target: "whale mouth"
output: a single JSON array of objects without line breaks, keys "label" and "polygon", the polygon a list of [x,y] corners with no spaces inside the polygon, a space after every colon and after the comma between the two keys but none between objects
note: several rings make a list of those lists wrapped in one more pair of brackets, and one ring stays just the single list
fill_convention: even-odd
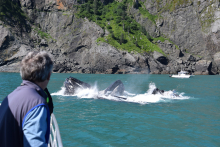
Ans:
[{"label": "whale mouth", "polygon": [[[121,80],[118,80],[114,82],[104,90],[99,92],[99,93],[97,97],[98,98],[114,97],[120,99],[127,99],[124,96],[124,86]],[[79,91],[92,88],[90,85],[77,79],[70,76],[71,77],[67,78],[66,79],[64,82],[65,91],[64,94],[67,95],[73,95],[77,94],[77,90],[79,93]]]},{"label": "whale mouth", "polygon": [[124,86],[121,80],[118,80],[116,81],[109,86],[109,87],[104,90],[104,94],[107,96],[111,95],[112,96],[123,96],[124,94],[124,89],[125,91]]},{"label": "whale mouth", "polygon": [[124,86],[121,80],[118,80],[114,82],[108,87],[104,90],[99,92],[98,97],[100,99],[111,98],[109,97],[118,99],[122,100],[126,100],[127,99],[124,94],[124,90],[125,90]]},{"label": "whale mouth", "polygon": [[[130,97],[126,94],[124,86],[121,80],[118,80],[114,82],[105,89],[101,91],[96,91],[98,92],[95,96],[95,98],[102,99],[122,100],[126,100]],[[67,77],[64,83],[65,90],[64,93],[66,95],[76,95],[83,92],[85,95],[85,91],[91,90],[93,88],[89,84],[81,81],[75,78],[71,77],[68,78]],[[150,94],[156,95],[160,95],[165,96],[169,93],[167,91],[161,90],[156,87],[151,90],[153,91],[149,91],[150,93]],[[174,89],[171,93],[172,97],[179,97],[179,96]]]},{"label": "whale mouth", "polygon": [[67,95],[73,95],[75,94],[77,90],[81,90],[89,88],[91,88],[91,87],[90,85],[79,80],[70,76],[68,79],[67,77],[64,83],[65,90],[64,94]]}]

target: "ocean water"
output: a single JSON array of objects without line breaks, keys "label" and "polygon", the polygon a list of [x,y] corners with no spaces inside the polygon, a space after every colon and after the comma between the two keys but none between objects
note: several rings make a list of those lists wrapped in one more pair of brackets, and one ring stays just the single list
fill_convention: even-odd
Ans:
[{"label": "ocean water", "polygon": [[[210,147],[220,147],[220,75],[210,76],[194,76],[188,79],[179,79],[171,78],[167,75],[144,75],[140,74],[130,75],[107,75],[101,74],[97,75],[91,74],[63,74],[53,73],[48,88],[52,95],[55,107],[54,112],[58,122],[64,147],[74,146],[81,147],[125,147],[123,146],[136,147],[148,146],[157,147]],[[125,92],[128,99],[121,101],[109,97],[105,99],[97,99],[96,97],[99,91],[103,90],[116,80],[121,80],[125,87]],[[0,104],[4,97],[15,89],[22,81],[18,73],[0,73]],[[70,96],[64,95],[64,91],[63,82],[69,75],[90,84],[93,88],[82,91],[79,91],[76,95]],[[165,95],[152,95],[151,92],[156,87],[165,91]],[[179,97],[173,96],[173,88],[179,96]]]}]

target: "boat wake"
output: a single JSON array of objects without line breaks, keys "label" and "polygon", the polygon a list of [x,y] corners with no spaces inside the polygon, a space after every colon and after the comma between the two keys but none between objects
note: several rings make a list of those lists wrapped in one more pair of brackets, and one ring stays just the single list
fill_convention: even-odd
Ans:
[{"label": "boat wake", "polygon": [[[175,100],[183,100],[191,98],[187,96],[184,96],[184,93],[181,93],[173,90],[165,91],[162,93],[152,94],[152,93],[156,87],[157,86],[153,83],[150,83],[149,85],[149,89],[143,94],[138,94],[130,93],[127,91],[124,92],[124,96],[119,98],[112,96],[102,96],[102,99],[106,99],[116,101],[132,102],[133,103],[145,104],[152,103],[171,102]],[[75,96],[78,98],[91,98],[98,99],[100,94],[96,84],[90,88],[85,89],[76,91],[76,94],[70,96]],[[71,95],[65,95],[64,93],[65,91],[65,87],[61,87],[61,90],[51,94],[52,95],[69,96]]]}]

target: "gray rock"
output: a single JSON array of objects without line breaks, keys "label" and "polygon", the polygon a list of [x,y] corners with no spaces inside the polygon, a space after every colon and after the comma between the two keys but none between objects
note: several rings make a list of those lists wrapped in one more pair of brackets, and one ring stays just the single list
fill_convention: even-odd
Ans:
[{"label": "gray rock", "polygon": [[48,46],[47,41],[44,39],[42,39],[40,43],[41,46]]},{"label": "gray rock", "polygon": [[153,58],[158,61],[162,64],[167,65],[168,63],[168,59],[162,54],[158,52],[154,51],[153,54]]},{"label": "gray rock", "polygon": [[150,73],[153,74],[159,74],[161,71],[162,70],[158,63],[154,60],[150,60],[149,63],[150,69]]},{"label": "gray rock", "polygon": [[196,58],[194,56],[190,55],[186,58],[188,58],[187,61],[191,61],[195,62],[196,60]]},{"label": "gray rock", "polygon": [[177,63],[182,64],[184,62],[180,59],[177,59],[176,61]]},{"label": "gray rock", "polygon": [[0,26],[0,48],[2,49],[3,48],[7,48],[7,46],[8,42],[7,42],[10,37],[10,32],[7,30],[9,29],[7,29],[1,25]]},{"label": "gray rock", "polygon": [[156,22],[157,27],[161,27],[163,24],[164,20],[162,18],[158,18]]},{"label": "gray rock", "polygon": [[219,70],[220,70],[220,52],[216,53],[214,56],[214,60]]},{"label": "gray rock", "polygon": [[[154,21],[142,15],[137,8],[130,8],[127,13],[134,16],[134,19],[142,25],[152,37],[157,37],[161,36],[169,40],[153,42],[163,51],[164,55],[157,52],[139,54],[135,52],[120,51],[106,43],[97,43],[96,40],[102,35],[106,36],[110,33],[103,29],[94,22],[91,22],[87,19],[79,19],[74,15],[77,11],[73,5],[79,3],[75,0],[20,0],[15,1],[20,2],[23,11],[29,16],[30,20],[26,20],[31,27],[40,30],[50,36],[45,37],[37,31],[32,28],[31,32],[25,31],[21,34],[16,27],[11,27],[14,26],[0,21],[0,66],[3,71],[11,71],[15,64],[20,62],[22,58],[27,52],[35,50],[46,50],[54,56],[54,72],[61,72],[100,73],[113,73],[117,74],[136,73],[148,73],[148,72],[160,74],[175,73],[183,67],[189,71],[201,74],[213,73],[217,75],[220,71],[219,65],[220,39],[220,14],[218,1],[208,1],[202,0],[200,3],[187,1],[180,5],[177,5],[174,10],[170,11],[162,8],[170,4],[165,1],[158,2],[154,0],[145,1],[141,0],[146,8],[152,15],[157,15],[160,10],[160,17]],[[107,4],[113,0],[102,0],[103,4]]]},{"label": "gray rock", "polygon": [[197,62],[196,63],[195,67],[197,72],[202,72],[200,73],[206,72],[204,73],[210,72],[210,70],[212,62],[210,61],[205,60],[201,60]]}]

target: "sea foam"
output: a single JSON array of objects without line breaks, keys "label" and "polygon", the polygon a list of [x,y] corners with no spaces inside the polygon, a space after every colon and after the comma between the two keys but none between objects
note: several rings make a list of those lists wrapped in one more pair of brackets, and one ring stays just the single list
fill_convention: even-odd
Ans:
[{"label": "sea foam", "polygon": [[[182,93],[172,90],[164,91],[164,93],[162,94],[152,94],[153,91],[156,87],[155,83],[150,83],[149,85],[149,89],[143,94],[139,94],[131,93],[127,91],[124,92],[125,96],[122,97],[127,99],[119,99],[115,97],[109,96],[102,96],[103,99],[106,99],[116,101],[120,101],[136,103],[143,104],[153,103],[168,102],[175,100],[182,100],[191,98],[183,95],[186,94],[182,92]],[[98,95],[99,95],[99,91],[97,87],[97,84],[94,84],[89,90],[89,88],[77,91],[76,94],[70,96],[75,96],[78,98],[92,98],[97,99]],[[61,87],[61,90],[51,94],[52,95],[69,96],[69,95],[64,95],[65,87]],[[175,95],[179,95],[180,96],[175,96]]]}]

